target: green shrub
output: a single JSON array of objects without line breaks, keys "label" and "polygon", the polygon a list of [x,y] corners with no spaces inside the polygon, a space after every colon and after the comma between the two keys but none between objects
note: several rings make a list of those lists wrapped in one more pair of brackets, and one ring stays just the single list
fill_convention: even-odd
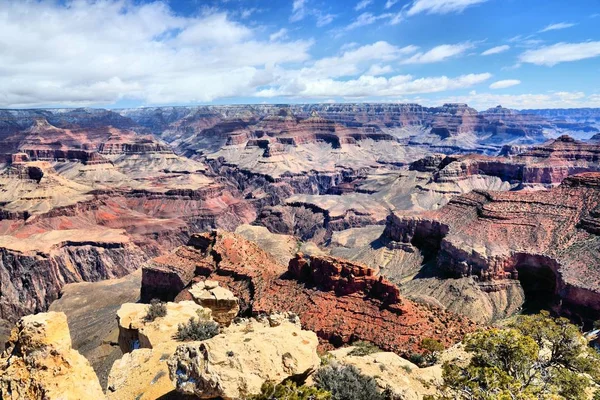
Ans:
[{"label": "green shrub", "polygon": [[331,365],[320,369],[316,372],[314,378],[316,387],[327,391],[332,394],[332,400],[385,400],[383,394],[379,391],[377,383],[374,378],[368,376],[362,375],[356,367],[347,365]]},{"label": "green shrub", "polygon": [[153,299],[150,304],[146,315],[143,319],[147,322],[152,322],[157,318],[166,316],[167,312],[166,304],[157,299]]},{"label": "green shrub", "polygon": [[248,397],[248,400],[327,400],[331,399],[331,393],[324,390],[313,387],[303,386],[298,386],[293,382],[289,381],[282,384],[276,384],[269,382],[267,382],[262,385],[260,394]]},{"label": "green shrub", "polygon": [[355,348],[351,350],[348,354],[350,356],[364,356],[375,353],[382,351],[377,346],[367,341],[358,341],[352,344]]},{"label": "green shrub", "polygon": [[215,321],[196,320],[195,318],[191,318],[186,324],[179,324],[175,338],[179,341],[201,341],[209,339],[215,336],[219,333],[219,326]]},{"label": "green shrub", "polygon": [[424,338],[421,343],[421,347],[426,351],[424,358],[426,365],[433,365],[438,361],[438,357],[439,353],[445,349],[444,345],[439,341],[435,339],[428,338]]},{"label": "green shrub", "polygon": [[465,349],[474,356],[466,367],[446,362],[443,367],[444,385],[441,389],[443,394],[435,399],[503,399],[532,400],[540,399],[567,400],[583,400],[588,398],[587,390],[600,382],[600,356],[588,346],[579,329],[564,318],[552,318],[546,311],[538,315],[520,317],[506,329],[491,329],[475,333],[467,338]]}]

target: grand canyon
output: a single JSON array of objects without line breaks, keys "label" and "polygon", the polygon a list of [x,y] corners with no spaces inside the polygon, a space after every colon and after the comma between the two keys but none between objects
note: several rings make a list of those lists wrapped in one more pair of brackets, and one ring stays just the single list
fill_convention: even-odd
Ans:
[{"label": "grand canyon", "polygon": [[328,0],[0,0],[0,400],[600,400],[600,49],[598,0]]},{"label": "grand canyon", "polygon": [[[433,338],[450,347],[466,334],[522,313],[546,309],[588,328],[600,317],[600,286],[598,242],[600,231],[600,111],[515,111],[498,106],[481,113],[461,103],[429,108],[413,104],[300,105],[175,107],[127,109],[2,110],[1,131],[2,168],[0,311],[5,341],[10,327],[26,315],[54,311],[66,313],[75,349],[87,356],[104,386],[127,348],[124,337],[142,334],[114,323],[117,310],[125,304],[159,299],[167,304],[194,304],[196,284],[215,281],[238,305],[231,319],[294,312],[302,328],[317,333],[320,352],[365,341],[405,358],[422,351],[422,338]],[[130,376],[116,394],[133,390]],[[226,300],[218,300],[215,316]]]}]

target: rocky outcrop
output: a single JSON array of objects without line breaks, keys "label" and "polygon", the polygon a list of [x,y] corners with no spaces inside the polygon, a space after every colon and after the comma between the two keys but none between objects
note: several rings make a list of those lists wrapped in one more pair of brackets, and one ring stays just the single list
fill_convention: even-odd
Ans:
[{"label": "rocky outcrop", "polygon": [[[587,173],[568,178],[557,188],[545,191],[497,192],[476,191],[456,198],[442,209],[425,213],[417,217],[405,217],[393,215],[389,218],[384,235],[389,240],[407,243],[434,254],[438,271],[456,276],[473,276],[485,287],[490,282],[519,280],[524,288],[526,299],[542,301],[541,306],[553,308],[560,312],[588,321],[600,315],[600,270],[596,268],[600,260],[597,250],[599,239],[596,232],[597,216],[596,210],[600,203],[600,173]],[[493,290],[503,287],[492,285]]]},{"label": "rocky outcrop", "polygon": [[260,392],[261,385],[266,381],[281,382],[289,378],[305,377],[320,365],[320,359],[317,354],[318,337],[312,332],[303,330],[288,319],[279,319],[275,324],[266,319],[259,321],[253,319],[240,322],[230,326],[223,333],[205,341],[180,345],[168,362],[170,376],[178,391],[183,394],[194,395],[198,398],[208,399],[212,398],[237,399]]},{"label": "rocky outcrop", "polygon": [[179,324],[186,324],[191,318],[200,319],[211,319],[211,309],[204,308],[191,301],[183,301],[178,303],[174,303],[170,302],[165,304],[166,310],[166,315],[162,317],[158,317],[152,321],[145,320],[150,306],[146,304],[134,303],[123,304],[117,313],[117,319],[119,327],[119,345],[123,353],[128,353],[141,348],[146,348],[151,349],[157,347],[159,344],[172,341],[177,332]]},{"label": "rocky outcrop", "polygon": [[103,399],[104,395],[97,378],[88,361],[76,351],[71,348],[71,340],[65,313],[49,313],[26,316],[19,320],[12,332],[6,349],[0,358],[0,398],[8,400],[39,399],[73,400],[85,398]]},{"label": "rocky outcrop", "polygon": [[[289,311],[298,315],[303,327],[316,332],[324,346],[339,345],[361,339],[371,341],[386,349],[404,354],[420,351],[420,338],[424,336],[437,338],[448,344],[453,343],[475,327],[473,323],[433,307],[420,305],[398,296],[398,291],[392,284],[377,276],[376,272],[362,265],[332,258],[313,256],[309,259],[297,258],[290,263],[289,270],[254,244],[232,233],[218,231],[195,236],[189,243],[167,256],[156,259],[144,269],[142,293],[146,298],[159,297],[166,300],[190,298],[189,289],[195,282],[207,279],[216,281],[233,292],[240,300],[241,313],[266,314],[282,311]],[[185,288],[178,294],[163,283],[169,281],[184,283]]]},{"label": "rocky outcrop", "polygon": [[230,325],[239,312],[240,308],[238,302],[240,301],[234,296],[232,292],[220,286],[219,282],[207,280],[193,284],[190,288],[188,292],[196,303],[212,311],[212,318],[221,325],[226,326]]}]

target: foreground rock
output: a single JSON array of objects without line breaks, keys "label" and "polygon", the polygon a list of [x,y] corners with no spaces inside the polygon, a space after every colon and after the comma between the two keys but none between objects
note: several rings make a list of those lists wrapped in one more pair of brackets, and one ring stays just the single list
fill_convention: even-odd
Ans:
[{"label": "foreground rock", "polygon": [[275,319],[259,321],[252,319],[231,326],[221,334],[205,341],[180,345],[168,363],[171,379],[179,392],[207,399],[216,398],[237,399],[260,392],[261,385],[266,381],[280,382],[291,377],[305,377],[320,365],[320,359],[317,354],[318,339],[315,333],[302,330],[299,325],[287,319]]},{"label": "foreground rock", "polygon": [[98,379],[88,361],[76,351],[71,348],[71,339],[65,314],[51,312],[23,317],[12,331],[7,348],[0,359],[0,398],[8,400],[37,399],[75,400],[87,398],[92,399],[100,399],[104,398]]},{"label": "foreground rock", "polygon": [[211,310],[200,306],[193,302],[189,301],[184,301],[179,303],[166,303],[166,316],[156,318],[154,321],[147,321],[146,318],[150,306],[146,304],[134,303],[123,304],[117,313],[117,317],[119,328],[119,345],[124,354],[140,348],[153,348],[162,343],[173,341],[179,325],[187,323],[191,318],[211,320]]}]

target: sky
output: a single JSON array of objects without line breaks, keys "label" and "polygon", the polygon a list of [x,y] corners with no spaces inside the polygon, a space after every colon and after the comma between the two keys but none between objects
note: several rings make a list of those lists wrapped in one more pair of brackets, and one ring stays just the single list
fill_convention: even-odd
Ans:
[{"label": "sky", "polygon": [[172,105],[270,103],[379,102],[408,102],[431,106],[452,102],[466,103],[480,110],[499,105],[516,109],[543,108],[600,107],[600,0],[178,0],[0,0],[0,108],[73,107],[96,107],[115,108]]}]

